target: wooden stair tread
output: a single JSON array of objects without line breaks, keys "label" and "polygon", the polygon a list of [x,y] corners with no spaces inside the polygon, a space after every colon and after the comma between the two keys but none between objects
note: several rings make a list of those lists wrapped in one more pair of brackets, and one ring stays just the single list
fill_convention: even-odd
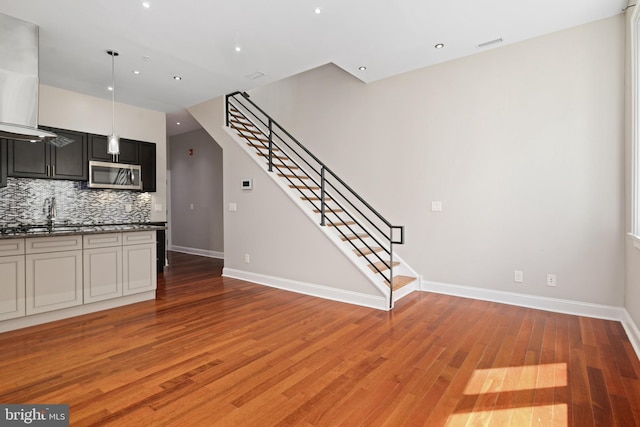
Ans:
[{"label": "wooden stair tread", "polygon": [[282,164],[272,163],[272,164],[274,168],[278,168],[280,170],[297,170],[300,168],[296,166]]},{"label": "wooden stair tread", "polygon": [[[417,278],[408,276],[399,275],[393,277],[393,290],[397,290],[412,283],[417,280]],[[388,280],[387,282],[386,280],[387,284],[388,286]]]},{"label": "wooden stair tread", "polygon": [[307,176],[300,176],[288,174],[280,173],[276,174],[280,177],[283,177],[295,179],[309,179],[309,177]]},{"label": "wooden stair tread", "polygon": [[[368,266],[374,273],[378,273],[378,270],[383,271],[388,270],[389,268],[386,263],[380,261]],[[393,267],[400,265],[400,262],[395,261],[392,264]],[[376,270],[375,266],[376,267],[378,268]]]},{"label": "wooden stair tread", "polygon": [[263,138],[259,138],[252,135],[247,135],[240,133],[238,133],[239,136],[245,139],[250,140],[255,140],[263,142],[268,144],[268,140]]},{"label": "wooden stair tread", "polygon": [[326,224],[329,226],[332,227],[344,226],[351,225],[356,225],[356,222],[354,221],[341,221],[339,222]]},{"label": "wooden stair tread", "polygon": [[321,187],[314,186],[296,185],[290,184],[289,187],[293,189],[310,190],[316,191],[321,189],[319,188]]},{"label": "wooden stair tread", "polygon": [[[264,153],[260,151],[256,151],[256,153],[259,157],[260,156],[268,158],[269,156],[269,154],[268,153]],[[288,160],[288,157],[282,156],[278,156],[274,154],[273,156],[272,154],[272,158],[282,160]]]},{"label": "wooden stair tread", "polygon": [[[333,214],[344,213],[344,210],[340,209],[332,209],[326,208],[325,210],[325,214]],[[314,209],[314,213],[321,213],[320,210],[321,209]]]},{"label": "wooden stair tread", "polygon": [[[302,200],[315,201],[320,201],[320,199],[319,197],[311,196],[307,197],[303,196],[301,198]],[[325,202],[332,201],[330,198],[325,197]]]},{"label": "wooden stair tread", "polygon": [[[247,146],[248,145],[259,150],[267,150],[268,153],[269,148],[267,143],[267,146],[259,145],[254,144],[250,142],[247,142]],[[280,149],[274,145],[271,150],[275,152],[280,151]]]},{"label": "wooden stair tread", "polygon": [[371,254],[378,253],[383,251],[385,250],[381,247],[377,247],[369,248],[364,247],[366,248],[355,249],[353,250],[356,255],[361,257],[362,256],[373,255]]},{"label": "wooden stair tread", "polygon": [[341,236],[340,235],[341,240],[345,241],[349,240],[353,240],[364,239],[371,237],[367,234],[356,234],[358,235],[351,234],[353,235]]},{"label": "wooden stair tread", "polygon": [[233,119],[229,119],[230,125],[230,127],[236,130],[241,130],[249,132],[254,132],[257,130],[261,133],[259,130],[253,123],[241,121]]}]

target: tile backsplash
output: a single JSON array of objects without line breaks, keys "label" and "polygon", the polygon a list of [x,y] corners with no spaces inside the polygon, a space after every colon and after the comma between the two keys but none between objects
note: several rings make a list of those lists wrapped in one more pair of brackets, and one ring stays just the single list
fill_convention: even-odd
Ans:
[{"label": "tile backsplash", "polygon": [[[57,210],[57,222],[67,222],[77,224],[128,223],[149,222],[151,210],[151,194],[125,190],[93,189],[86,188],[86,183],[73,181],[38,179],[14,178],[8,177],[7,182],[7,187],[0,188],[0,224],[34,224],[46,222],[48,198],[55,197]],[[129,206],[131,211],[127,212]]]}]

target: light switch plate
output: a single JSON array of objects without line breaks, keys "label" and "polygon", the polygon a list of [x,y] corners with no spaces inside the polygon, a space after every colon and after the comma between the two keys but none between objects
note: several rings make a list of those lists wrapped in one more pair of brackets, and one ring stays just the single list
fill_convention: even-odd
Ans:
[{"label": "light switch plate", "polygon": [[161,212],[162,210],[162,204],[160,204],[156,203],[155,205],[154,203],[154,211],[157,212]]},{"label": "light switch plate", "polygon": [[237,212],[237,204],[235,202],[231,202],[230,204],[229,202],[229,208],[228,206],[229,211],[235,212],[236,210]]},{"label": "light switch plate", "polygon": [[442,211],[442,202],[440,201],[432,201],[431,204],[431,210],[434,212],[438,212]]}]

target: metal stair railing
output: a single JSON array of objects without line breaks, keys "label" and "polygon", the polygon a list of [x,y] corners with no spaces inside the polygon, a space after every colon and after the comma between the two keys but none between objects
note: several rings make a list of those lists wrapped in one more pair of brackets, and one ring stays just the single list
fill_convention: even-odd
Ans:
[{"label": "metal stair railing", "polygon": [[[302,200],[308,201],[319,215],[319,225],[324,226],[333,226],[343,240],[351,245],[354,251],[367,261],[370,269],[384,278],[390,290],[390,308],[393,308],[393,275],[394,269],[393,250],[395,244],[404,244],[404,226],[394,226],[295,138],[252,101],[245,92],[235,92],[226,96],[226,125],[235,130],[252,146],[267,159],[269,172],[275,172],[287,180],[291,188],[298,191]],[[266,154],[261,150],[269,150]],[[381,248],[380,252],[375,248]]]}]

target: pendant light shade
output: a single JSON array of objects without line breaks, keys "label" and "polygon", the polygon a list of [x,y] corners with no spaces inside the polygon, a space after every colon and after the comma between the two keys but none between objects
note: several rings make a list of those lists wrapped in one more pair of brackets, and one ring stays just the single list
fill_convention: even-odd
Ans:
[{"label": "pendant light shade", "polygon": [[108,138],[107,150],[108,154],[115,155],[119,155],[120,152],[119,147],[119,136],[115,132],[115,57],[119,55],[118,51],[112,50],[108,50],[107,53],[111,56],[112,68],[112,87],[111,85],[112,92],[112,131]]}]

